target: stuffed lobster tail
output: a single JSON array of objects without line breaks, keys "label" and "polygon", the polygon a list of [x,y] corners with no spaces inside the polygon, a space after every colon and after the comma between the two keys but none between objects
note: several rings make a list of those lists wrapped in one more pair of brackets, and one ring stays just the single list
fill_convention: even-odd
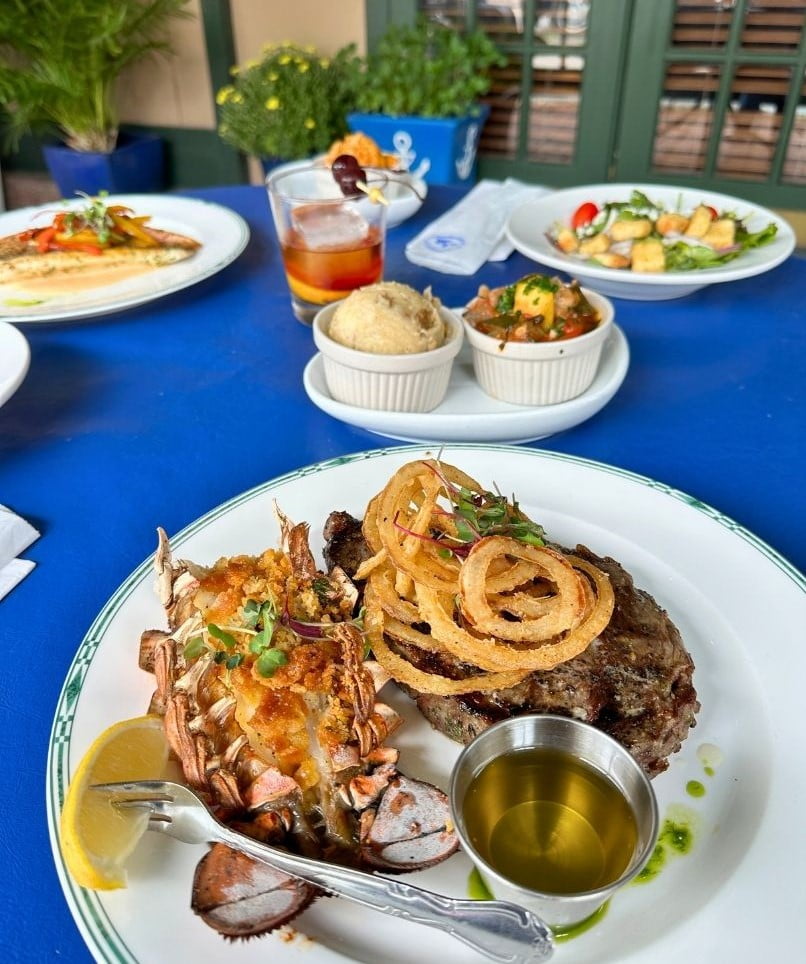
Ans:
[{"label": "stuffed lobster tail", "polygon": [[[223,558],[207,569],[172,559],[167,537],[161,529],[155,560],[158,594],[167,616],[168,631],[148,630],[141,639],[140,666],[155,674],[156,687],[150,708],[163,716],[166,736],[188,785],[204,796],[219,818],[243,833],[298,853],[343,864],[398,872],[424,868],[445,859],[458,848],[444,792],[403,775],[397,770],[398,751],[384,742],[401,720],[376,694],[389,677],[376,662],[366,659],[364,637],[352,615],[357,593],[342,571],[319,572],[309,548],[307,525],[293,525],[279,512],[282,546],[259,555]],[[265,933],[291,920],[319,894],[316,888],[221,845],[215,845],[198,865],[193,888],[192,908],[211,926],[230,938]]]}]

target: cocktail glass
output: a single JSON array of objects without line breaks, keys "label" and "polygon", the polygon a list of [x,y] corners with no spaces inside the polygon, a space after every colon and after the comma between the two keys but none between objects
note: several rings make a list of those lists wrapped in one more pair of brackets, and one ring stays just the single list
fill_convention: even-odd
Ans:
[{"label": "cocktail glass", "polygon": [[[382,280],[386,222],[386,205],[362,192],[345,196],[328,167],[315,164],[270,174],[266,181],[270,204],[280,245],[294,313],[300,321],[310,324],[320,307],[346,297],[352,290]],[[382,190],[388,181],[382,172],[366,169],[366,186]]]}]

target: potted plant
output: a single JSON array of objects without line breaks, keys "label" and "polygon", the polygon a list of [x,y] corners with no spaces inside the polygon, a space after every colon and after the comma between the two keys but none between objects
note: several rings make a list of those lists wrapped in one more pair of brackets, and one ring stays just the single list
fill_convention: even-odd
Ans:
[{"label": "potted plant", "polygon": [[262,57],[232,68],[233,82],[218,91],[219,121],[218,131],[223,140],[240,150],[261,159],[265,171],[281,162],[306,158],[327,150],[332,142],[347,132],[347,112],[354,104],[355,90],[360,68],[354,45],[343,47],[332,58],[323,56],[314,47],[285,43],[265,45]]},{"label": "potted plant", "polygon": [[366,59],[357,98],[358,111],[348,115],[350,128],[362,131],[375,139],[383,150],[399,154],[403,167],[416,171],[430,183],[464,183],[474,178],[478,139],[490,107],[478,102],[491,86],[490,68],[506,62],[486,34],[478,30],[464,35],[446,26],[420,18],[414,25],[391,25],[379,41],[376,51]]},{"label": "potted plant", "polygon": [[68,197],[81,190],[87,193],[158,190],[163,186],[161,141],[156,136],[121,134],[115,100],[115,84],[124,68],[154,51],[170,51],[165,29],[172,18],[185,15],[186,0],[4,0],[0,5],[0,102],[5,104],[7,144],[14,149],[23,133],[55,128],[64,144],[44,146],[45,160],[62,195]]}]

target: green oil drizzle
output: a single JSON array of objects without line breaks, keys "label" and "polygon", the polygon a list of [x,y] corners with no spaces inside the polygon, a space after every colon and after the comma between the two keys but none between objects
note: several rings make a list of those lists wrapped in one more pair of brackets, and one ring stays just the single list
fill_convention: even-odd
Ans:
[{"label": "green oil drizzle", "polygon": [[[566,942],[586,932],[600,921],[606,914],[610,904],[609,899],[589,916],[581,921],[566,925],[554,925],[550,928],[557,943]],[[474,868],[469,875],[467,889],[469,898],[477,900],[493,900],[494,896],[487,886],[478,869]]]},{"label": "green oil drizzle", "polygon": [[[555,941],[560,944],[588,931],[604,917],[610,905],[611,901],[607,900],[588,917],[573,924],[560,924],[552,925],[551,930]],[[475,866],[467,879],[467,895],[473,900],[495,900],[495,896],[487,885]]]},{"label": "green oil drizzle", "polygon": [[709,766],[705,766],[704,768],[704,772],[707,776],[712,777],[713,777],[715,773],[715,769],[713,767]]},{"label": "green oil drizzle", "polygon": [[493,900],[494,896],[489,889],[477,869],[473,868],[468,879],[468,894],[471,899],[482,900]]},{"label": "green oil drizzle", "polygon": [[706,789],[703,783],[697,780],[689,780],[686,785],[686,792],[691,796],[697,798],[703,797],[706,793]]},{"label": "green oil drizzle", "polygon": [[[670,813],[664,820],[655,848],[647,863],[634,879],[633,884],[643,884],[655,879],[665,866],[670,857],[679,856],[689,853],[693,847],[695,836],[694,828],[696,817],[694,813],[681,805],[670,807]],[[693,784],[697,784],[705,793],[705,788],[696,781],[690,781],[687,789]]]},{"label": "green oil drizzle", "polygon": [[563,943],[579,936],[590,929],[603,919],[609,908],[610,903],[609,899],[590,915],[581,921],[567,925],[555,925],[551,927],[552,932],[556,943]]},{"label": "green oil drizzle", "polygon": [[10,307],[26,307],[35,306],[44,303],[42,299],[6,298],[3,302],[4,305]]}]

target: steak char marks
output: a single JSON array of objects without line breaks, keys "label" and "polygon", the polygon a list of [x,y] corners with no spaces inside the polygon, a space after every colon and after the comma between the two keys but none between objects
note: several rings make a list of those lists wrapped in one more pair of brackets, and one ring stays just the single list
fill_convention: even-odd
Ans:
[{"label": "steak char marks", "polygon": [[[551,670],[531,672],[518,686],[490,692],[447,696],[420,693],[407,686],[402,686],[435,729],[464,744],[498,720],[529,713],[554,713],[586,721],[609,734],[626,747],[648,775],[653,776],[668,768],[668,757],[680,748],[695,720],[699,705],[693,683],[693,662],[669,616],[648,593],[635,587],[631,577],[616,560],[599,557],[581,545],[572,550],[608,574],[615,594],[615,607],[610,623],[583,653]],[[338,516],[338,539],[330,537],[325,557],[352,575],[361,559],[358,538],[361,523],[344,513],[333,513],[325,529],[332,534],[334,516]],[[432,654],[390,639],[388,644],[420,668],[456,679],[478,671],[456,659]],[[353,555],[338,551],[348,545]]]}]

